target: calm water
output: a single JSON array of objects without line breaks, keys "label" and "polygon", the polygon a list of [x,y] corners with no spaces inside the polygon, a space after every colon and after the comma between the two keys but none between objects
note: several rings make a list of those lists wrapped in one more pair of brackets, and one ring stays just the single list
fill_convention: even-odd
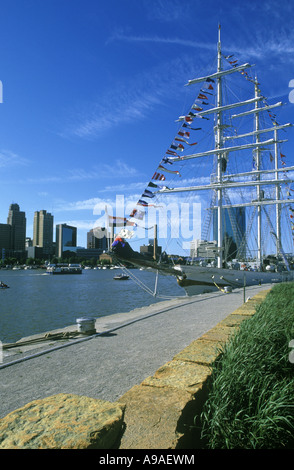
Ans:
[{"label": "calm water", "polygon": [[[114,275],[121,273],[120,269],[108,270],[83,270],[82,275],[67,275],[55,276],[46,274],[43,270],[23,270],[19,271],[7,270],[0,270],[0,280],[9,285],[10,289],[0,289],[0,342],[13,342],[23,337],[56,329],[76,324],[76,318],[90,316],[94,318],[121,312],[126,312],[138,307],[146,306],[165,299],[155,298],[140,288],[133,280],[121,281],[113,280]],[[177,296],[185,295],[185,291],[178,286],[174,277],[167,276],[159,276],[158,285],[158,294]],[[131,270],[133,274],[143,282],[153,291],[155,283],[155,274],[147,271]]]}]

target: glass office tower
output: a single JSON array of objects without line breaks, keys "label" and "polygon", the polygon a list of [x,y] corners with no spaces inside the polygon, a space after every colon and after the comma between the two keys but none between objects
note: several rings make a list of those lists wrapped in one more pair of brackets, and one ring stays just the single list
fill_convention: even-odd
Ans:
[{"label": "glass office tower", "polygon": [[60,224],[56,226],[56,247],[57,253],[56,253],[58,257],[62,257],[64,252],[69,251],[76,252],[77,240],[77,228],[70,226],[66,224]]},{"label": "glass office tower", "polygon": [[[246,232],[246,213],[244,207],[236,207],[234,208],[227,208],[223,209],[223,236],[224,258],[227,261],[236,258],[240,259],[246,256],[246,244],[244,243],[244,239]],[[213,210],[213,237],[216,241],[218,237],[218,225],[217,210]]]}]

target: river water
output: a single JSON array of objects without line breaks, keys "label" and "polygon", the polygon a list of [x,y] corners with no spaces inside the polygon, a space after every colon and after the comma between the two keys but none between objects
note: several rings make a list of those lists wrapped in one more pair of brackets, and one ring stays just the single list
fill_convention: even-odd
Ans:
[{"label": "river water", "polygon": [[122,271],[118,269],[107,270],[83,270],[82,275],[51,275],[42,270],[0,270],[0,281],[9,285],[10,289],[0,289],[0,342],[14,342],[24,337],[65,327],[76,324],[76,319],[83,317],[97,318],[103,316],[132,310],[139,307],[147,306],[153,303],[164,300],[160,295],[175,296],[185,296],[185,291],[178,286],[174,277],[159,275],[157,292],[159,296],[154,297],[138,286],[138,279],[153,292],[155,287],[155,273],[148,271],[130,270],[131,276],[135,276],[137,280],[116,281],[112,278]]}]

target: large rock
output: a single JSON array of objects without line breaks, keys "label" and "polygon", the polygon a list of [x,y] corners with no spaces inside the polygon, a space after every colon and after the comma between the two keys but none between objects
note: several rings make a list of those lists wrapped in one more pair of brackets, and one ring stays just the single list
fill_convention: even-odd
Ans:
[{"label": "large rock", "polygon": [[70,394],[60,394],[43,399],[34,401],[10,413],[0,421],[0,449],[109,449],[118,447],[118,443],[123,431],[124,406],[120,404],[107,402],[87,397]]},{"label": "large rock", "polygon": [[197,437],[193,434],[194,428],[194,417],[199,411],[197,408],[199,404],[190,393],[182,389],[168,388],[159,388],[152,386],[146,386],[141,384],[133,387],[118,400],[126,405],[125,418],[126,428],[121,440],[120,449],[165,449],[188,448],[194,448]]}]

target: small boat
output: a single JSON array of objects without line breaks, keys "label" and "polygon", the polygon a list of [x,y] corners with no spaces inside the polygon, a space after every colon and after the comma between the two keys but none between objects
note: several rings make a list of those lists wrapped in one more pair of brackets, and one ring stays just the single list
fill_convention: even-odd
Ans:
[{"label": "small boat", "polygon": [[68,264],[70,265],[62,266],[51,265],[47,267],[47,273],[55,275],[68,274],[82,274],[82,269],[81,265],[77,264]]},{"label": "small boat", "polygon": [[112,279],[117,280],[128,280],[129,278],[129,276],[128,275],[121,274],[114,276],[114,278]]},{"label": "small boat", "polygon": [[3,289],[9,288],[9,286],[1,281],[0,284],[0,288]]}]

